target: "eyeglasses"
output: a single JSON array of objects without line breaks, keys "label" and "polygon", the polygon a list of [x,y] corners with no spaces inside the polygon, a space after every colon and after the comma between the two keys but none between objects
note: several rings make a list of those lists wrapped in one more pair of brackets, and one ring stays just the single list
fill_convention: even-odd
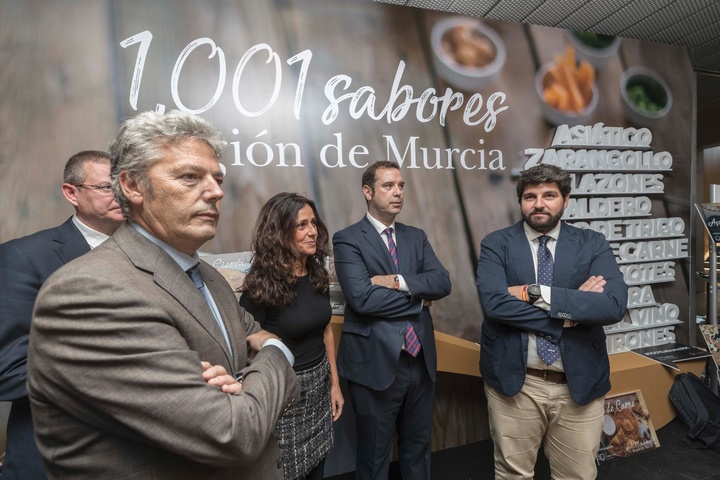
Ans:
[{"label": "eyeglasses", "polygon": [[97,185],[81,184],[75,185],[75,187],[82,188],[89,188],[97,191],[103,194],[109,194],[113,193],[113,189],[112,185],[107,184]]}]

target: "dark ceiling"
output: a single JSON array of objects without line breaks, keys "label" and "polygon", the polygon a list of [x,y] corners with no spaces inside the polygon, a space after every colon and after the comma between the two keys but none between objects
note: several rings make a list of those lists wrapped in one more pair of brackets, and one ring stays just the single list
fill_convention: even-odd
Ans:
[{"label": "dark ceiling", "polygon": [[610,35],[688,47],[694,68],[697,73],[697,101],[698,147],[720,145],[720,58],[720,1],[716,0],[374,0],[385,3],[437,10],[475,16],[576,30],[583,30]]}]

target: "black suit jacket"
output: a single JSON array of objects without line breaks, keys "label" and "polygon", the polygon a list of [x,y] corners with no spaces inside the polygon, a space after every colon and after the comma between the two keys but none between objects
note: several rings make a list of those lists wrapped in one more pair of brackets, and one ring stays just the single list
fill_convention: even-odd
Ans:
[{"label": "black suit jacket", "polygon": [[412,294],[370,284],[372,276],[398,273],[384,241],[366,216],[361,221],[334,234],[333,243],[335,269],[346,300],[343,330],[340,340],[337,359],[339,374],[350,381],[364,385],[375,390],[383,390],[390,386],[396,375],[398,360],[401,353],[406,322],[410,321],[417,333],[423,349],[426,366],[434,382],[436,372],[436,355],[433,325],[429,309],[422,307],[422,299],[437,300],[447,296],[451,290],[449,275],[436,256],[423,230],[395,222],[399,269]]},{"label": "black suit jacket", "polygon": [[39,290],[47,278],[60,267],[90,250],[88,243],[70,218],[60,226],[7,242],[0,245],[0,289],[3,293],[0,303],[0,401],[12,401],[13,405],[8,421],[6,459],[3,471],[3,479],[45,479],[41,461],[35,445],[26,384],[26,360],[33,307]]}]

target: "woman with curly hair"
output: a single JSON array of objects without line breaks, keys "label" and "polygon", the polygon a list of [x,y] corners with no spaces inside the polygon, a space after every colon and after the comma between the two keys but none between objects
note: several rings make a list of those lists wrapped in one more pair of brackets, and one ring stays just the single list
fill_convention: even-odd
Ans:
[{"label": "woman with curly hair", "polygon": [[252,247],[254,251],[252,264],[241,288],[240,305],[253,315],[263,328],[281,338],[295,357],[294,369],[299,379],[302,391],[300,402],[282,415],[276,424],[274,433],[282,450],[284,479],[322,479],[325,458],[333,442],[332,422],[340,418],[344,401],[339,385],[334,338],[329,322],[332,314],[329,299],[329,274],[325,267],[325,259],[328,255],[328,231],[318,214],[315,203],[303,196],[293,193],[278,193],[262,207],[253,232]]}]

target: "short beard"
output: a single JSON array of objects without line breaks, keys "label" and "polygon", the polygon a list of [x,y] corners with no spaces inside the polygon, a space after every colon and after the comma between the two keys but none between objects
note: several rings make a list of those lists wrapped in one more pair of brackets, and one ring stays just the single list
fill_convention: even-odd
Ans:
[{"label": "short beard", "polygon": [[550,218],[543,222],[535,222],[532,218],[532,213],[527,216],[523,214],[523,219],[527,225],[537,232],[545,234],[554,229],[560,222],[564,212],[564,208],[559,211],[557,215],[550,216]]}]

